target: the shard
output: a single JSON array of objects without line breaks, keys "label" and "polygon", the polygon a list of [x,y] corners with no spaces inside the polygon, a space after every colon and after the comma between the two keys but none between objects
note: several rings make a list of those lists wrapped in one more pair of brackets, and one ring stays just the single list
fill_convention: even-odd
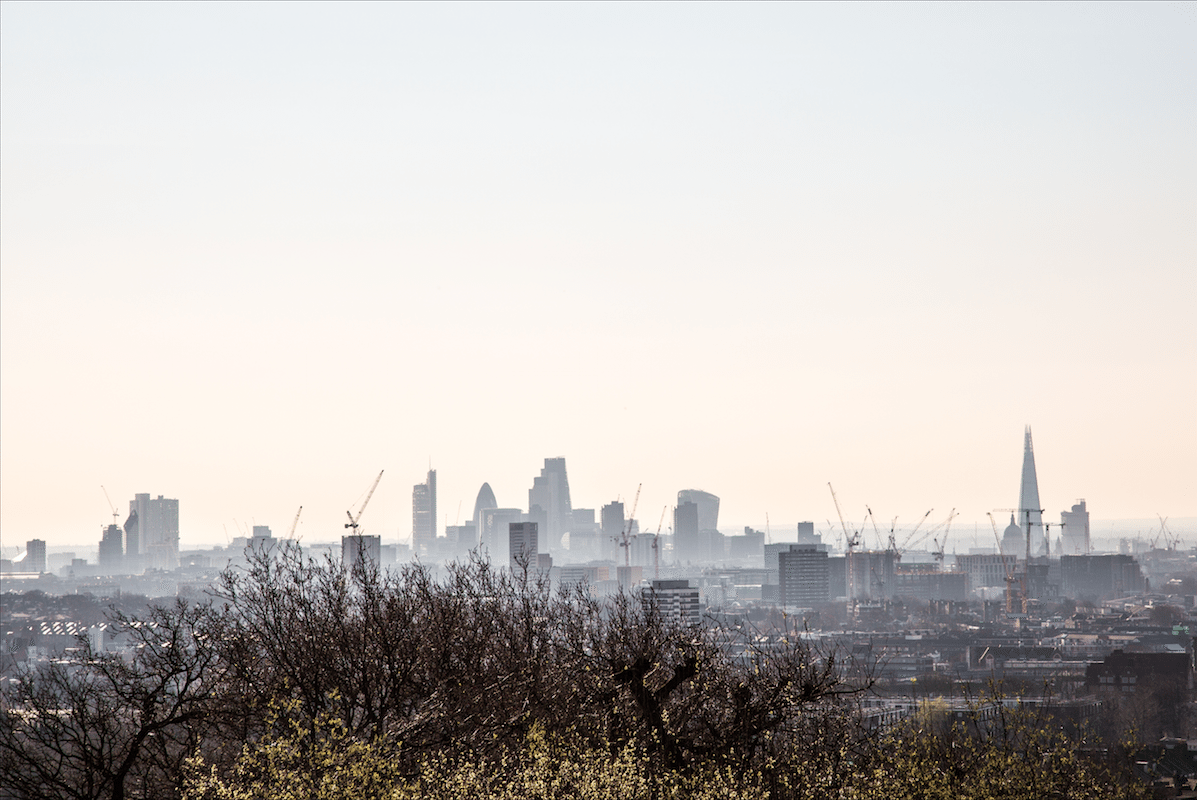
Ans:
[{"label": "the shard", "polygon": [[1027,426],[1025,430],[1024,451],[1020,488],[1017,520],[1027,536],[1026,556],[1045,554],[1042,512],[1039,495],[1032,440],[1031,427]]}]

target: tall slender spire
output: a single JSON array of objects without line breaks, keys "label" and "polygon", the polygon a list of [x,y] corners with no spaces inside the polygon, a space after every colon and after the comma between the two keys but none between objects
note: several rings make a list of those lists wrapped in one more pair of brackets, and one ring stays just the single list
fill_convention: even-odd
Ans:
[{"label": "tall slender spire", "polygon": [[1043,544],[1044,538],[1040,503],[1032,439],[1031,427],[1027,425],[1025,430],[1024,451],[1018,508],[1021,509],[1018,515],[1018,522],[1028,537],[1028,555],[1039,555],[1044,549]]}]

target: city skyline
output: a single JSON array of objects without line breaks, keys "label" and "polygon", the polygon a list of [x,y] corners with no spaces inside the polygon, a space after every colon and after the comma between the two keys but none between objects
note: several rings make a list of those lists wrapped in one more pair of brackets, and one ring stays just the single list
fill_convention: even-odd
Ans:
[{"label": "city skyline", "polygon": [[301,504],[299,536],[333,538],[381,469],[386,472],[362,520],[363,533],[405,541],[413,528],[412,488],[437,469],[436,530],[469,522],[480,485],[490,483],[499,508],[523,507],[546,458],[568,458],[571,506],[597,510],[619,497],[647,531],[685,488],[718,495],[720,528],[839,524],[827,485],[834,484],[850,528],[872,507],[881,526],[960,512],[955,526],[988,528],[987,511],[1016,505],[1022,427],[1031,425],[1045,523],[1084,497],[1099,541],[1104,520],[1170,518],[1170,527],[1197,526],[1197,151],[1197,17],[1186,6],[846,5],[69,5],[4,3],[0,28],[0,225],[0,546],[97,544],[112,515],[101,485],[119,506],[140,493],[179,499],[180,543],[222,544],[257,522],[284,536]]},{"label": "city skyline", "polygon": [[[867,502],[863,505],[864,517],[856,507],[855,491],[848,492],[837,510],[836,499],[830,494],[831,487],[825,486],[829,516],[806,514],[807,519],[813,517],[818,521],[808,522],[801,519],[773,519],[772,524],[775,534],[772,540],[780,542],[801,539],[799,524],[813,525],[813,530],[823,537],[825,543],[839,550],[843,549],[841,524],[846,525],[850,532],[861,532],[863,547],[882,547],[891,524],[895,523],[901,542],[901,534],[917,527],[943,525],[948,514],[937,508],[929,509],[926,513],[907,516],[891,514],[876,503]],[[1095,517],[1091,538],[1095,539],[1141,535],[1150,536],[1160,531],[1161,515],[1170,535],[1184,539],[1197,533],[1197,517],[1172,517],[1158,514],[1155,519],[1149,517],[1116,519],[1108,517]],[[206,538],[202,535],[186,535],[185,529],[187,514],[179,512],[179,499],[175,498],[165,501],[172,504],[177,545],[176,549],[191,546],[218,546],[230,544],[236,538],[249,536],[250,528],[262,525],[272,528],[277,536],[286,537],[289,528],[279,520],[263,520],[256,517],[234,519],[220,525],[222,537]],[[656,513],[661,513],[662,533],[673,533],[679,507],[688,504],[696,498],[712,504],[713,511],[691,512],[708,514],[713,519],[723,498],[697,488],[677,490],[672,501],[664,505],[661,512],[638,502],[636,517],[628,517],[628,521],[635,520],[640,527],[640,533],[651,533],[657,529],[649,517],[656,518]],[[969,510],[953,507],[954,514],[952,524],[956,530],[955,544],[964,551],[970,546],[991,547],[986,511],[977,512],[977,519],[971,519]],[[299,509],[294,521],[296,537],[302,540],[308,534],[310,543],[337,541],[344,534],[343,516],[328,521],[322,516],[313,523],[305,523],[304,518],[305,509]],[[421,523],[417,520],[428,517],[426,511],[421,514],[412,513],[406,531],[401,523],[392,529],[381,530],[378,524],[369,524],[368,517],[362,520],[360,534],[379,536],[385,542],[401,542],[415,546],[414,532]],[[1086,498],[1078,498],[1057,509],[1045,506],[1043,519],[1055,529],[1052,546],[1056,547],[1061,536],[1060,521],[1084,508]],[[477,494],[487,496],[487,503],[496,503],[495,508],[523,512],[519,520],[534,521],[543,517],[543,510],[533,511],[534,503],[502,505],[487,482]],[[474,524],[478,503],[467,503],[464,498],[459,498],[458,523],[451,521],[447,509],[437,527],[442,540],[448,528],[461,524]],[[1029,467],[1031,480],[1035,480],[1034,459],[1030,441],[1030,429],[1024,432],[1024,447],[1020,473],[1019,507],[1026,506],[1023,497]],[[1019,518],[1012,524],[1020,530],[1017,556],[1023,553],[1025,524],[1022,514],[1011,513],[1011,508],[995,508],[992,512],[1001,531],[1006,527],[1006,515]],[[543,458],[544,466],[532,482],[534,489],[528,492],[530,500],[550,466],[558,470],[564,483],[567,458],[561,456]],[[717,525],[720,532],[737,534],[747,525],[762,531],[771,526],[767,518],[762,524],[759,520],[733,520]],[[587,508],[596,515],[608,503],[614,503],[622,509],[625,515],[630,515],[635,496],[620,495],[590,506],[578,505],[577,508]],[[436,485],[436,469],[427,470],[425,483],[416,485],[412,494],[412,509],[426,500],[428,484]],[[99,543],[84,537],[76,539],[48,540],[48,546],[60,548],[73,546],[95,549]],[[148,503],[150,494],[139,493],[129,501],[130,514],[123,524],[126,532],[135,516],[131,511],[141,503]],[[1042,554],[1043,525],[1034,523],[1030,539],[1035,553]],[[23,542],[11,541],[6,536],[1,554],[8,558],[23,549]],[[372,496],[363,491],[348,510],[355,517],[360,512],[363,499]],[[706,530],[695,515],[694,531]],[[112,523],[99,525],[101,538]],[[1102,530],[1101,524],[1124,523]],[[427,557],[429,551],[425,548],[418,551]],[[482,537],[481,531],[474,529],[474,536]],[[877,513],[870,515],[873,506],[877,506]],[[699,545],[682,544],[683,549]],[[382,485],[381,475],[377,480],[378,486]],[[840,512],[844,515],[842,524],[839,518]],[[984,526],[979,536],[975,531]],[[160,494],[157,502],[163,502]],[[434,498],[428,499],[435,505]],[[973,528],[971,533],[964,529]],[[504,527],[507,519],[504,515]]]}]

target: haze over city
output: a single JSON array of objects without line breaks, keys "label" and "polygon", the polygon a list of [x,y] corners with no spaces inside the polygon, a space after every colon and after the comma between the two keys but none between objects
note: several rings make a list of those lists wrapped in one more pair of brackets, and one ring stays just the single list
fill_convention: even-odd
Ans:
[{"label": "haze over city", "polygon": [[793,529],[799,520],[836,520],[829,480],[855,526],[868,503],[881,520],[912,524],[930,508],[967,530],[1017,501],[1024,425],[1032,425],[1045,520],[1085,497],[1099,539],[1106,519],[1145,533],[1160,514],[1197,545],[1197,41],[1194,5],[97,5],[4,3],[0,11],[0,208],[0,532],[5,557],[29,540],[93,546],[111,515],[101,484],[124,517],[136,492],[178,498],[181,541],[219,544],[254,522],[284,535],[301,504],[304,539],[334,539],[380,469],[386,471],[361,524],[384,541],[410,538],[412,486],[438,470],[440,527],[468,520],[480,485],[489,481],[500,506],[521,506],[546,457],[567,457],[574,506],[593,509],[641,490],[637,518],[650,531],[681,489],[703,488],[721,497],[720,527]]}]

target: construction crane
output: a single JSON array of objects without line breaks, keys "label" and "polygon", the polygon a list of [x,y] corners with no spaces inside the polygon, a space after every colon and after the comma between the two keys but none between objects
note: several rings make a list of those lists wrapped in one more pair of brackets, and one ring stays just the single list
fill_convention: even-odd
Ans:
[{"label": "construction crane", "polygon": [[652,545],[654,562],[654,578],[659,580],[659,537],[665,515],[668,509],[668,503],[663,508],[663,509]]},{"label": "construction crane", "polygon": [[914,536],[925,521],[934,510],[933,508],[928,510],[911,531],[904,540],[900,548],[896,548],[901,552],[905,552],[909,547]]},{"label": "construction crane", "polygon": [[896,535],[895,535],[897,515],[891,521],[891,527],[888,536],[886,547],[887,550],[897,552]]},{"label": "construction crane", "polygon": [[875,517],[870,508],[866,503],[867,517],[871,522],[879,547],[884,547],[884,544],[881,538],[876,524]]},{"label": "construction crane", "polygon": [[[1030,514],[1037,511],[1041,516],[1045,509],[1016,508],[993,509],[993,511],[1009,513],[1025,514],[1026,546],[1026,562],[1029,566],[1031,555],[1031,527]],[[1024,603],[1025,601],[1025,591],[1024,593]]]},{"label": "construction crane", "polygon": [[302,504],[298,510],[293,521],[288,537],[293,539],[295,534],[302,510]]},{"label": "construction crane", "polygon": [[[1006,613],[1009,614],[1013,612],[1012,592],[1014,582],[1017,580],[1003,551],[1000,537],[996,521],[993,517],[991,512],[987,512],[987,515],[991,521],[1001,563],[1005,572],[1005,580],[1006,584],[1005,599]],[[1025,593],[1023,602],[1025,603]]]},{"label": "construction crane", "polygon": [[625,566],[630,568],[630,532],[635,513],[637,506],[642,484],[638,485],[631,511],[627,519],[619,541],[619,546],[624,549],[625,557]]},{"label": "construction crane", "polygon": [[1165,543],[1165,548],[1170,551],[1174,551],[1181,538],[1175,536],[1167,529],[1166,525],[1169,518],[1163,517],[1157,511],[1157,518],[1161,521],[1160,532],[1153,539],[1151,545],[1152,549],[1156,549],[1156,543],[1162,535],[1164,539]]},{"label": "construction crane", "polygon": [[[830,519],[826,519],[828,527],[828,536],[833,537],[836,535],[834,523]],[[841,531],[840,537],[842,541],[844,539],[842,532]]]},{"label": "construction crane", "polygon": [[119,512],[116,506],[112,502],[106,491],[105,487],[102,484],[101,488],[111,509],[113,518],[113,525],[116,525],[119,516]]},{"label": "construction crane", "polygon": [[855,598],[855,578],[853,552],[859,543],[859,538],[856,532],[849,534],[832,484],[827,482],[833,499],[844,535],[846,554],[846,570],[847,574],[846,587],[850,604]]},{"label": "construction crane", "polygon": [[942,572],[945,555],[945,547],[950,531],[950,526],[953,519],[956,515],[954,507],[945,522],[940,524],[944,527],[943,540],[942,544],[934,534],[935,528],[932,532],[932,539],[936,549],[931,553],[937,562],[940,570]]},{"label": "construction crane", "polygon": [[351,528],[353,532],[352,535],[357,535],[358,531],[360,518],[371,498],[384,472],[380,471],[361,505],[356,516],[347,510],[347,516],[350,521],[343,526],[346,528]]},{"label": "construction crane", "polygon": [[[1064,521],[1058,523],[1044,522],[1045,530],[1045,538],[1047,545],[1047,554],[1050,555],[1050,530],[1053,525],[1058,526],[1061,530],[1061,537],[1066,524]],[[1064,553],[1060,553],[1057,555],[1061,555]]]}]

